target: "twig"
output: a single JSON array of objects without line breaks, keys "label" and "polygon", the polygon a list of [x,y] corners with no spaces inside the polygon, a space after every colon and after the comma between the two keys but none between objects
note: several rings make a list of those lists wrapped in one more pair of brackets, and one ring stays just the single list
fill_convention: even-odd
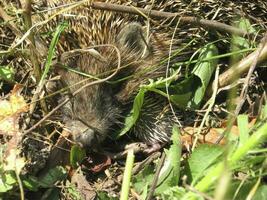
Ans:
[{"label": "twig", "polygon": [[[30,43],[30,56],[33,66],[35,78],[37,78],[36,79],[38,83],[41,77],[41,69],[38,60],[37,52],[35,45],[34,34],[35,33],[31,32],[30,33],[28,36]],[[32,25],[31,12],[31,0],[21,0],[21,2],[23,13],[22,11],[24,21],[25,29],[26,31],[30,29]]]},{"label": "twig", "polygon": [[227,32],[233,34],[241,36],[247,35],[251,34],[246,31],[226,24],[213,20],[200,19],[196,17],[181,17],[175,13],[166,12],[147,9],[142,8],[138,8],[138,11],[136,8],[128,6],[115,4],[112,3],[94,2],[91,5],[92,8],[100,10],[105,10],[132,14],[141,16],[145,15],[149,15],[152,18],[167,19],[171,19],[178,20],[184,23],[188,23],[194,25],[217,30],[224,32]]},{"label": "twig", "polygon": [[[39,63],[38,58],[37,52],[35,44],[34,33],[32,32],[30,32],[28,36],[30,42],[29,43],[30,55],[30,59],[32,63],[33,67],[33,72],[37,82],[39,82],[41,78],[41,68]],[[25,29],[26,31],[30,29],[32,25],[31,12],[31,0],[21,0],[22,10],[23,8],[23,14]],[[31,115],[33,113],[36,106],[36,103],[35,103],[39,96],[39,93],[35,93],[32,98],[30,108],[29,114]],[[44,99],[39,101],[42,109],[46,114],[48,111],[47,106],[45,101]]]},{"label": "twig", "polygon": [[[249,83],[250,78],[257,64],[267,59],[267,33],[266,33],[259,46],[256,51],[255,51],[246,58],[243,66],[240,64],[230,69],[233,71],[231,75],[233,78],[239,77],[239,70],[236,69],[241,65],[241,67],[246,67],[246,71],[249,70],[249,72],[246,78],[245,84],[242,90],[240,97],[242,98],[240,104],[238,105],[237,106],[235,110],[234,115],[229,118],[227,126],[225,130],[217,140],[216,143],[217,145],[223,139],[225,135],[229,133],[240,111],[245,100],[245,98],[247,91],[247,87]],[[242,63],[243,59],[241,62]]]},{"label": "twig", "polygon": [[[262,63],[262,62],[267,60],[267,42],[265,43],[261,43],[263,44],[252,53],[235,65],[231,67],[226,71],[219,76],[219,83],[218,87],[221,88],[226,86],[230,84],[235,81],[236,77],[238,77],[249,70],[251,66],[255,60],[256,57],[259,57],[256,60],[256,64]],[[210,86],[207,93],[207,96],[210,96],[212,93],[212,87]],[[258,56],[257,55],[260,48],[261,50]]]},{"label": "twig", "polygon": [[204,198],[202,199],[211,200],[215,200],[213,198],[209,196],[205,193],[199,191],[190,185],[189,185],[185,183],[183,183],[183,185],[187,190],[192,191],[192,192],[197,194],[201,196],[202,197]]},{"label": "twig", "polygon": [[265,44],[266,46],[267,44],[267,33],[266,31],[265,35],[262,40],[259,47],[255,53],[255,56],[253,61],[249,69],[249,71],[246,77],[245,82],[242,89],[240,96],[241,101],[240,102],[237,106],[235,112],[236,117],[239,113],[245,101],[248,89],[248,86],[252,75],[255,69],[258,62],[259,57],[263,50]]},{"label": "twig", "polygon": [[164,164],[166,157],[166,153],[165,155],[164,151],[159,162],[159,165],[158,166],[155,174],[151,185],[150,190],[146,199],[147,200],[148,200],[152,199],[154,192],[156,188],[160,172]]},{"label": "twig", "polygon": [[151,163],[158,158],[159,158],[161,153],[160,152],[156,152],[154,153],[138,164],[133,168],[133,175],[135,175],[141,171],[144,167],[149,165]]},{"label": "twig", "polygon": [[213,105],[214,106],[216,98],[218,87],[218,81],[219,71],[219,67],[217,67],[215,75],[215,79],[213,87],[214,87],[214,90],[212,96],[209,100],[209,102],[208,100],[209,105],[207,109],[199,127],[192,146],[192,151],[193,151],[196,145],[198,140],[203,127],[205,122],[208,117],[208,115],[212,109]]}]

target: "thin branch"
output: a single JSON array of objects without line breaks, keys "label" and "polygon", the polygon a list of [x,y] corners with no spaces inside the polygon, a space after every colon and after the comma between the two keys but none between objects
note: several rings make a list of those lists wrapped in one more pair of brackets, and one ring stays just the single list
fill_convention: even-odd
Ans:
[{"label": "thin branch", "polygon": [[[221,88],[226,86],[232,83],[236,80],[236,77],[238,77],[249,70],[251,66],[255,60],[256,57],[256,64],[262,63],[262,62],[267,60],[267,41],[266,43],[262,43],[256,50],[243,59],[238,63],[230,68],[219,76],[219,78],[218,87]],[[207,91],[207,96],[210,96],[212,93],[212,84],[211,84]],[[261,49],[260,53],[259,53],[259,49]]]},{"label": "thin branch", "polygon": [[239,113],[245,101],[248,89],[248,86],[252,75],[255,69],[258,62],[258,60],[260,56],[263,51],[265,45],[267,45],[267,33],[266,31],[265,35],[262,40],[258,49],[255,53],[255,56],[253,62],[252,62],[245,80],[245,82],[240,95],[241,99],[240,103],[238,104],[235,111],[235,112],[236,117]]},{"label": "thin branch", "polygon": [[213,20],[200,19],[196,17],[181,17],[178,14],[169,12],[159,11],[141,8],[132,7],[128,6],[115,4],[112,3],[94,2],[90,6],[94,9],[112,11],[124,13],[127,13],[141,16],[145,15],[149,15],[152,18],[163,19],[167,19],[178,20],[184,23],[188,23],[194,25],[216,30],[233,34],[241,36],[249,35],[250,33],[241,29],[232,26]]},{"label": "thin branch", "polygon": [[157,167],[157,169],[153,178],[153,180],[151,184],[150,190],[147,196],[146,200],[151,200],[154,194],[155,190],[157,186],[159,175],[164,164],[166,157],[166,156],[165,152],[163,152]]},{"label": "thin branch", "polygon": [[[30,55],[30,59],[33,66],[33,70],[34,76],[38,82],[38,84],[41,78],[41,69],[37,53],[39,53],[38,52],[35,45],[34,33],[32,32],[31,31],[28,37],[30,42],[29,45]],[[31,10],[31,0],[21,0],[21,4],[22,6],[24,23],[25,29],[26,31],[30,29],[32,27]],[[44,113],[47,113],[48,111],[46,103],[44,99],[40,101],[40,104]],[[30,115],[33,113],[36,106],[36,103],[32,103],[30,107],[30,112],[29,110]],[[31,101],[34,102],[37,100],[40,94],[41,93],[35,93]]]},{"label": "thin branch", "polygon": [[[235,109],[234,115],[229,117],[228,123],[226,128],[219,138],[217,139],[216,144],[218,144],[230,131],[242,107],[244,102],[245,102],[245,98],[247,91],[247,87],[249,83],[250,78],[257,64],[257,63],[262,62],[262,61],[267,59],[267,33],[266,33],[259,46],[258,49],[247,57],[249,62],[244,64],[247,64],[246,69],[246,71],[249,70],[249,72],[246,78],[244,87],[243,88],[240,95],[241,99],[240,103],[239,103]],[[234,68],[236,72],[232,74],[234,75],[234,77],[239,77],[240,73],[239,75],[237,72],[237,67],[233,68],[230,68],[233,70]]]}]

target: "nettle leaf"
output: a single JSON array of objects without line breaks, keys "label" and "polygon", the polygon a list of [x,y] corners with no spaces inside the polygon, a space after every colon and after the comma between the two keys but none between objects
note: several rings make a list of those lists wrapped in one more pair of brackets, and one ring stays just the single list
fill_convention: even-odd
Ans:
[{"label": "nettle leaf", "polygon": [[186,108],[197,109],[199,106],[205,94],[206,89],[209,83],[215,69],[217,67],[218,59],[214,59],[213,57],[218,55],[217,47],[213,44],[207,44],[201,51],[197,62],[190,76],[184,80],[173,85],[169,87],[170,98],[173,103],[177,106],[181,108]]},{"label": "nettle leaf", "polygon": [[199,179],[205,175],[205,171],[213,164],[214,164],[223,153],[223,148],[219,147],[221,146],[204,144],[199,146],[193,151],[188,161],[187,172],[187,176],[192,178],[192,185],[194,185]]},{"label": "nettle leaf", "polygon": [[6,80],[4,81],[14,82],[14,73],[15,75],[14,69],[8,66],[0,66],[0,80]]},{"label": "nettle leaf", "polygon": [[86,155],[86,153],[85,149],[80,147],[76,145],[72,146],[70,154],[70,163],[72,167],[77,168],[79,164],[79,162],[80,164],[85,157]]},{"label": "nettle leaf", "polygon": [[193,70],[192,74],[196,76],[200,79],[201,83],[196,90],[192,99],[188,102],[188,107],[193,108],[198,108],[205,94],[206,89],[210,81],[212,75],[217,66],[218,60],[219,59],[213,59],[213,57],[218,55],[218,51],[216,46],[213,44],[209,44],[204,47],[200,53],[199,57],[199,61],[195,66]]},{"label": "nettle leaf", "polygon": [[201,85],[200,79],[197,77],[193,75],[188,78],[184,80],[177,84],[173,85],[172,85],[169,87],[170,99],[177,107],[182,108],[184,109],[188,107],[188,102],[192,99],[197,88],[198,87]]},{"label": "nettle leaf", "polygon": [[[217,65],[217,59],[212,59],[212,57],[217,55],[218,53],[216,46],[212,44],[207,44],[200,53],[199,62],[195,65],[192,76],[176,84],[169,87],[170,100],[177,106],[181,108],[196,108],[200,105],[201,101],[205,94],[205,91],[207,87],[211,77]],[[141,86],[139,91],[134,100],[133,107],[129,115],[125,120],[124,127],[117,136],[119,137],[123,135],[129,131],[134,125],[138,119],[144,100],[145,94],[147,91],[151,91],[167,97],[167,94],[159,89],[165,88],[167,83],[168,87],[176,77],[180,70],[176,70],[171,76],[165,79],[161,78],[155,81],[151,80],[149,84]]]},{"label": "nettle leaf", "polygon": [[129,116],[125,119],[124,127],[120,132],[118,136],[121,136],[128,132],[134,125],[136,122],[139,116],[143,103],[146,90],[142,88],[141,88],[136,96],[134,100],[133,107],[131,111]]},{"label": "nettle leaf", "polygon": [[171,138],[172,144],[169,149],[170,150],[166,150],[166,159],[162,168],[159,175],[157,186],[156,193],[159,194],[166,190],[166,189],[170,187],[177,186],[178,184],[179,179],[180,175],[180,164],[181,154],[182,148],[180,140],[180,132],[177,126],[174,126],[172,132],[172,136]]},{"label": "nettle leaf", "polygon": [[126,117],[123,129],[120,132],[117,137],[119,137],[123,135],[129,131],[134,125],[138,119],[143,105],[145,94],[146,92],[151,91],[158,93],[164,96],[168,95],[156,88],[161,88],[166,86],[166,84],[168,85],[174,80],[178,73],[178,70],[177,70],[169,77],[165,79],[161,78],[160,78],[155,81],[154,82],[151,78],[149,81],[149,84],[141,86],[139,91],[134,100],[133,107],[129,115],[129,116]]}]

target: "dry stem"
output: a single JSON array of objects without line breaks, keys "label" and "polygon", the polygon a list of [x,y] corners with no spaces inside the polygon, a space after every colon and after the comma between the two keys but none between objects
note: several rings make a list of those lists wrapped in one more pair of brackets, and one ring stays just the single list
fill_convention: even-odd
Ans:
[{"label": "dry stem", "polygon": [[[33,72],[37,82],[39,82],[41,78],[41,69],[40,64],[38,58],[36,47],[35,45],[34,34],[35,33],[31,32],[30,33],[28,36],[30,43],[29,42],[30,55],[30,59],[32,63],[33,67]],[[31,0],[21,0],[21,3],[23,11],[23,16],[25,25],[25,29],[26,31],[30,29],[32,27],[31,10]],[[33,96],[31,106],[30,104],[30,109],[29,113],[31,114],[33,113],[36,106],[36,100],[38,99],[39,95],[39,93],[35,93]],[[46,114],[48,110],[47,107],[45,100],[43,99],[44,100],[40,100],[40,102],[42,109]]]}]

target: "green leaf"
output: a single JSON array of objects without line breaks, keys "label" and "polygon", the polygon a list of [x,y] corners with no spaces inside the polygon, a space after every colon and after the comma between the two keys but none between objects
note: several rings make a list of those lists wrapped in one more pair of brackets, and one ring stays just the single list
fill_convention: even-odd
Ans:
[{"label": "green leaf", "polygon": [[188,161],[188,167],[187,171],[191,174],[187,174],[189,175],[187,176],[192,178],[192,185],[193,185],[197,182],[199,178],[203,177],[205,175],[205,171],[213,164],[214,164],[223,153],[223,149],[221,147],[214,145],[203,144],[203,145],[198,146],[193,152],[190,157]]},{"label": "green leaf", "polygon": [[240,137],[239,146],[240,147],[248,140],[249,136],[248,118],[248,116],[246,115],[239,115],[237,119],[239,132]]},{"label": "green leaf", "polygon": [[[252,47],[251,41],[250,41],[246,38],[236,35],[232,35],[231,46],[231,52],[239,51],[240,50],[244,49],[248,49]],[[239,21],[234,24],[234,26],[250,33],[255,33],[255,35],[257,31],[254,28],[250,23],[248,19],[241,17]],[[236,62],[240,61],[245,54],[243,53],[244,54],[239,54],[234,56],[231,58],[232,62],[232,63],[236,63]]]},{"label": "green leaf", "polygon": [[198,58],[199,61],[195,66],[193,70],[192,74],[196,76],[200,79],[201,83],[201,84],[196,90],[192,99],[188,102],[188,107],[193,108],[198,108],[205,94],[206,89],[210,81],[212,75],[217,66],[218,60],[219,59],[210,59],[218,55],[218,51],[216,46],[213,44],[209,44],[204,47],[200,53],[199,60]]},{"label": "green leaf", "polygon": [[144,195],[146,198],[147,193],[147,189],[149,184],[152,182],[154,174],[154,167],[150,165],[146,166],[145,167],[145,168],[135,176],[132,178],[132,182],[135,190],[140,194]]},{"label": "green leaf", "polygon": [[56,46],[58,42],[60,35],[64,30],[67,26],[67,23],[63,23],[58,26],[57,27],[53,37],[51,43],[49,47],[47,59],[44,67],[44,71],[41,78],[40,83],[41,84],[42,84],[48,73],[50,69],[52,61],[54,55],[56,50]]},{"label": "green leaf", "polygon": [[177,107],[184,109],[188,107],[188,102],[192,99],[197,88],[201,86],[201,83],[198,77],[193,75],[188,78],[174,85],[172,85],[169,87],[170,99]]},{"label": "green leaf", "polygon": [[14,171],[5,171],[3,175],[1,172],[0,177],[0,193],[6,192],[12,189],[17,183],[17,181],[16,176]]},{"label": "green leaf", "polygon": [[4,80],[10,82],[14,82],[14,73],[15,75],[14,69],[8,66],[0,66],[0,80]]},{"label": "green leaf", "polygon": [[49,170],[41,179],[40,177],[39,183],[41,187],[47,188],[54,187],[54,183],[58,181],[62,181],[62,180],[66,179],[67,175],[67,174],[66,170],[62,167],[60,166],[58,166],[54,168]]},{"label": "green leaf", "polygon": [[159,194],[166,190],[166,189],[170,187],[177,186],[178,184],[179,179],[180,175],[180,164],[181,154],[182,148],[180,140],[180,132],[177,126],[174,126],[172,131],[172,135],[171,139],[172,143],[169,150],[166,151],[166,159],[162,168],[159,175],[157,186],[155,193]]},{"label": "green leaf", "polygon": [[23,177],[22,175],[22,182],[25,187],[26,188],[32,191],[37,191],[39,187],[39,182],[37,178],[32,176],[28,177]]},{"label": "green leaf", "polygon": [[75,145],[73,146],[72,146],[70,154],[70,163],[72,167],[77,168],[82,161],[85,157],[86,156],[86,152],[85,149],[82,148],[76,145]]},{"label": "green leaf", "polygon": [[255,200],[261,200],[266,199],[267,195],[267,185],[263,185],[259,187],[256,192],[252,199]]},{"label": "green leaf", "polygon": [[118,136],[121,136],[128,132],[134,125],[136,122],[139,116],[143,103],[146,90],[143,88],[141,88],[136,96],[134,100],[133,107],[130,114],[125,120],[124,127],[120,132]]}]

